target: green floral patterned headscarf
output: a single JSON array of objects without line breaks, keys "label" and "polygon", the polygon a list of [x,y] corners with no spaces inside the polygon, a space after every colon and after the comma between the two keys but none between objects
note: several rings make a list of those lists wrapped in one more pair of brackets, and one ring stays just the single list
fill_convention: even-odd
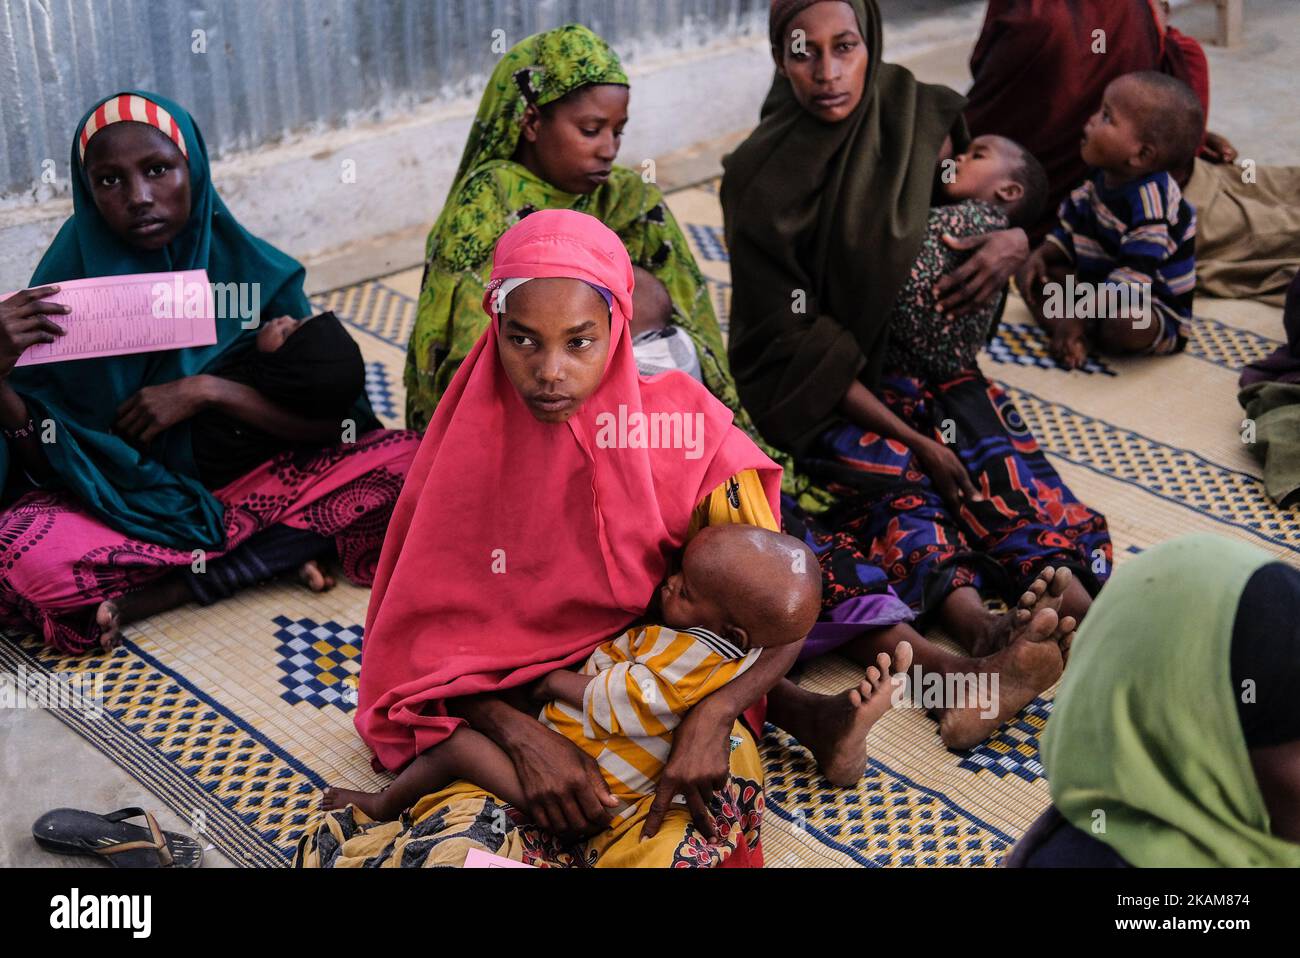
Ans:
[{"label": "green floral patterned headscarf", "polygon": [[450,194],[427,240],[424,275],[404,370],[407,427],[423,431],[450,381],[488,322],[481,306],[496,241],[515,223],[537,209],[571,209],[597,217],[621,238],[633,263],[648,271],[665,285],[673,306],[672,323],[695,344],[704,385],[735,414],[735,423],[786,469],[782,486],[808,508],[823,509],[829,497],[795,474],[788,459],[764,444],[739,401],[710,292],[686,239],[656,184],[646,181],[639,171],[615,165],[607,182],[588,194],[566,193],[513,160],[528,103],[544,106],[592,84],[629,84],[617,56],[603,40],[584,26],[571,24],[524,39],[504,55],[487,84]]},{"label": "green floral patterned headscarf", "polygon": [[588,85],[601,84],[630,85],[618,57],[605,41],[585,26],[570,24],[527,38],[509,50],[495,68],[484,93],[456,175],[458,185],[472,170],[491,160],[507,160],[513,156],[519,139],[523,114],[529,103],[544,106]]}]

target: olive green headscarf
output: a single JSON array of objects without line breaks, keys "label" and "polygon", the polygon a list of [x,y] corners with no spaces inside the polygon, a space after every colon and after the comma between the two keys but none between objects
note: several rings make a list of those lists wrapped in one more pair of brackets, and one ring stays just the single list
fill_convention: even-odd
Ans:
[{"label": "olive green headscarf", "polygon": [[[762,444],[757,431],[740,403],[709,291],[685,238],[657,185],[645,181],[639,171],[615,165],[607,182],[589,194],[573,194],[560,190],[512,159],[519,141],[523,115],[530,101],[545,106],[589,85],[629,83],[616,54],[601,38],[584,26],[571,24],[526,38],[505,54],[488,81],[450,194],[428,238],[425,269],[414,328],[408,345],[405,372],[408,427],[423,430],[455,373],[489,321],[481,306],[495,244],[508,228],[536,209],[572,209],[597,217],[621,238],[632,261],[664,283],[673,305],[672,323],[690,337],[698,353],[704,385],[735,414],[735,424]],[[827,497],[795,474],[780,453],[764,445],[764,451],[786,467],[782,486],[809,508],[823,508]]]},{"label": "olive green headscarf", "polygon": [[[959,150],[968,139],[961,115],[966,99],[946,87],[920,83],[904,67],[882,62],[881,17],[875,0],[842,0],[852,7],[870,56],[862,100],[853,114],[836,124],[823,123],[797,103],[789,80],[777,73],[762,109],[760,125],[725,161],[721,196],[734,283],[729,353],[741,397],[766,439],[798,455],[836,419],[836,408],[856,376],[874,386],[883,367],[887,318],[920,249],[928,218],[939,155],[949,134]],[[786,4],[773,11],[786,22],[807,4]]]},{"label": "olive green headscarf", "polygon": [[526,38],[507,51],[494,69],[483,95],[456,174],[456,183],[488,161],[511,159],[519,141],[523,115],[529,103],[544,107],[585,86],[599,84],[630,85],[617,56],[604,40],[583,25],[570,24]]},{"label": "olive green headscarf", "polygon": [[519,141],[523,114],[530,101],[544,106],[592,84],[628,84],[628,80],[614,51],[587,27],[571,24],[526,38],[509,50],[496,66],[484,92],[453,185],[427,241],[425,272],[406,361],[407,426],[423,431],[456,370],[488,323],[481,306],[496,241],[522,217],[538,209],[574,209],[597,217],[621,237],[634,264],[644,267],[665,283],[675,308],[675,321],[696,341],[708,387],[734,408],[739,407],[706,285],[659,190],[633,170],[615,165],[607,182],[589,194],[571,194],[557,188],[512,159]]},{"label": "olive green headscarf", "polygon": [[1055,808],[1073,825],[1107,844],[1130,864],[1139,867],[1300,866],[1300,846],[1271,835],[1269,816],[1254,774],[1237,709],[1230,662],[1234,622],[1243,591],[1252,575],[1275,557],[1247,544],[1210,535],[1193,535],[1156,546],[1119,568],[1091,607],[1076,639],[1041,747]]}]

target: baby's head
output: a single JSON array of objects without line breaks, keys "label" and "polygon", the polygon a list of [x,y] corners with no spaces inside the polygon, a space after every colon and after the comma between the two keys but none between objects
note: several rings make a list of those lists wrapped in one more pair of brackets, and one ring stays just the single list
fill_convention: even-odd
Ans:
[{"label": "baby's head", "polygon": [[983,135],[975,139],[967,150],[956,158],[950,175],[942,178],[942,192],[948,200],[979,199],[1000,207],[1007,215],[1012,227],[1025,227],[1037,222],[1046,206],[1048,192],[1047,176],[1040,162],[1023,146],[1007,138],[994,135]]},{"label": "baby's head", "polygon": [[1178,170],[1192,161],[1199,149],[1204,135],[1205,117],[1200,101],[1190,86],[1178,79],[1161,73],[1150,71],[1126,74],[1112,81],[1105,91],[1100,109],[1091,117],[1085,127],[1081,149],[1083,161],[1121,180],[1132,180],[1154,172]]},{"label": "baby's head", "polygon": [[805,637],[819,616],[821,603],[821,574],[815,555],[801,540],[753,526],[730,524],[704,527],[690,540],[682,556],[681,569],[669,577],[659,589],[660,620],[671,629],[704,627],[745,650],[789,644]]},{"label": "baby's head", "polygon": [[256,339],[256,348],[259,353],[273,353],[279,350],[291,336],[301,328],[305,320],[297,319],[287,316],[280,316],[263,324],[259,329]]},{"label": "baby's head", "polygon": [[333,313],[328,312],[308,319],[296,319],[285,316],[266,322],[258,331],[250,385],[277,404],[310,418],[330,418],[347,413],[365,389],[365,364],[359,348],[346,329]]}]

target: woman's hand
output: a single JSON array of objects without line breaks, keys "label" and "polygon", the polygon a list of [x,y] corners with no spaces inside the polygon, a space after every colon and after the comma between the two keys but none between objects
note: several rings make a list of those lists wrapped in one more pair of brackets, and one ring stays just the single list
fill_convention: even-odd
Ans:
[{"label": "woman's hand", "polygon": [[1002,290],[1010,278],[1024,263],[1029,253],[1028,237],[1023,229],[1016,228],[961,239],[946,235],[942,239],[952,249],[962,251],[974,250],[973,255],[957,269],[941,278],[933,292],[939,300],[936,307],[940,313],[960,316],[988,302]]},{"label": "woman's hand", "polygon": [[45,298],[59,291],[59,286],[45,286],[38,288],[20,291],[0,303],[0,378],[6,377],[26,349],[33,345],[53,342],[65,333],[64,329],[49,319],[48,315],[63,315],[70,312],[70,306],[49,302]]},{"label": "woman's hand", "polygon": [[1237,161],[1239,154],[1237,149],[1225,136],[1211,131],[1206,133],[1205,139],[1204,152],[1210,158],[1212,162],[1224,164],[1233,164]]},{"label": "woman's hand", "polygon": [[115,429],[129,441],[139,445],[146,446],[168,429],[200,412],[209,403],[208,376],[196,375],[158,385],[144,387],[118,408]]},{"label": "woman's hand", "polygon": [[641,833],[642,841],[656,834],[676,795],[683,795],[696,827],[710,840],[716,836],[710,806],[716,793],[725,787],[730,773],[730,737],[733,721],[722,711],[710,708],[706,699],[691,709],[675,731],[669,756]]},{"label": "woman's hand", "polygon": [[535,731],[529,731],[527,744],[507,751],[520,778],[529,813],[534,821],[543,831],[568,838],[580,838],[600,831],[610,823],[608,809],[619,805],[605,784],[597,762],[564,736],[531,719]]},{"label": "woman's hand", "polygon": [[976,490],[960,457],[948,446],[931,439],[923,439],[911,447],[918,466],[930,479],[941,496],[954,512],[958,512],[967,501],[982,501],[983,497]]}]

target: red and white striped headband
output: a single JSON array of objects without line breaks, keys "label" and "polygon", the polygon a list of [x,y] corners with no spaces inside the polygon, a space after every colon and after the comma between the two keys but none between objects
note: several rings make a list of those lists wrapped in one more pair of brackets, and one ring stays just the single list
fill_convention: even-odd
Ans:
[{"label": "red and white striped headband", "polygon": [[82,162],[90,139],[103,128],[114,123],[130,121],[144,123],[157,129],[174,142],[184,157],[188,160],[188,150],[180,130],[172,115],[161,106],[143,97],[132,94],[121,94],[100,104],[85,124],[79,139],[79,155]]}]

